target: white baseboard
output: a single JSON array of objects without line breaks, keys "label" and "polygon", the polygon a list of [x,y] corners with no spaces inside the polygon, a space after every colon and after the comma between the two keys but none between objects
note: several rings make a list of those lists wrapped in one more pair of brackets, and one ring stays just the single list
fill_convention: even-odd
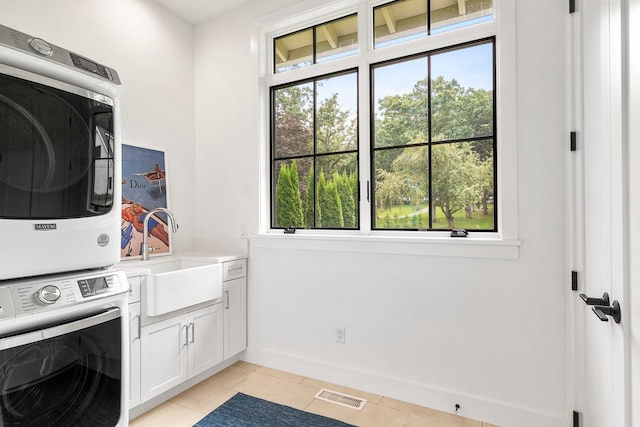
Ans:
[{"label": "white baseboard", "polygon": [[455,391],[440,389],[424,384],[353,369],[348,367],[330,364],[317,360],[306,359],[264,348],[249,347],[242,359],[248,362],[304,376],[373,393],[446,412],[453,413],[456,403],[460,405],[459,415],[469,418],[483,421],[503,427],[567,427],[566,420],[562,417],[547,414],[528,408]]}]

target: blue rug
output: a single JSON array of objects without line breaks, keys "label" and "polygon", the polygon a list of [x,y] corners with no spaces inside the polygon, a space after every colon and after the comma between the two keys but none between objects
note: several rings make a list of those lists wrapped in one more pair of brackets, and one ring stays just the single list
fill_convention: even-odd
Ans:
[{"label": "blue rug", "polygon": [[195,427],[266,427],[270,426],[285,427],[354,427],[354,426],[326,417],[302,411],[286,406],[270,402],[240,393],[238,393],[193,426]]}]

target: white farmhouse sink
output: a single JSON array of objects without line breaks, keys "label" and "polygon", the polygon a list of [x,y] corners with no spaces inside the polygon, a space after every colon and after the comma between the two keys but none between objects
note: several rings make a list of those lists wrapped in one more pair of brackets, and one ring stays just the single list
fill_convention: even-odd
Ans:
[{"label": "white farmhouse sink", "polygon": [[147,316],[157,316],[197,304],[220,298],[222,294],[222,269],[221,264],[206,260],[184,257],[168,257],[164,259],[153,259],[148,261],[132,262],[130,267],[150,269],[151,273],[147,280],[146,286],[143,286],[142,292],[145,303]]}]

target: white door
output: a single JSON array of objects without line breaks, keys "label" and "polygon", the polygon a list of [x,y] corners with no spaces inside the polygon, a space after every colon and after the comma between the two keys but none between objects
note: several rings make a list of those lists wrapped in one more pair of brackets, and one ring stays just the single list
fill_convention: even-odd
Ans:
[{"label": "white door", "polygon": [[578,151],[574,160],[574,217],[576,250],[574,262],[580,274],[580,292],[591,298],[601,298],[606,291],[610,299],[608,308],[617,300],[621,306],[622,320],[617,324],[611,315],[602,316],[606,309],[600,309],[600,318],[593,310],[594,306],[574,302],[576,353],[576,410],[582,414],[580,425],[590,427],[626,427],[631,425],[630,410],[628,339],[629,308],[628,299],[630,267],[629,258],[628,149],[626,92],[628,88],[625,68],[627,19],[626,0],[583,0],[578,2],[578,12],[571,18],[575,27],[573,45],[576,50],[574,69],[576,95],[574,124],[578,130]]}]

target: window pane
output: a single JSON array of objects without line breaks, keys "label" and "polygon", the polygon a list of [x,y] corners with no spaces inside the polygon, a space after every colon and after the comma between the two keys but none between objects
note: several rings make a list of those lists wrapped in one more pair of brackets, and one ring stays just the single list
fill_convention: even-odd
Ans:
[{"label": "window pane", "polygon": [[493,136],[493,116],[494,95],[493,86],[493,43],[487,43],[447,52],[431,56],[431,64],[432,86],[431,90],[432,122],[432,141],[438,141],[488,136]]},{"label": "window pane", "polygon": [[439,1],[431,0],[431,34],[450,30],[482,22],[493,20],[493,4],[492,0],[449,0]]},{"label": "window pane", "polygon": [[427,85],[428,75],[428,61],[425,57],[378,67],[374,69],[373,85],[373,96],[375,119],[375,148],[404,145],[428,141],[428,89]]},{"label": "window pane", "polygon": [[[302,158],[302,159],[274,162],[274,168],[273,181],[275,197],[273,210],[274,214],[272,227],[293,227],[298,228],[309,227],[313,227],[314,218],[313,203],[313,177],[311,173],[312,158]],[[310,219],[307,218],[306,206],[310,199]],[[311,176],[311,182],[308,180]]]},{"label": "window pane", "polygon": [[357,15],[353,15],[348,17],[332,21],[316,27],[316,62],[322,62],[358,53]]},{"label": "window pane", "polygon": [[429,207],[428,198],[429,190],[428,186],[429,154],[427,146],[419,146],[376,151],[374,162],[375,185],[374,194],[375,207],[374,228],[383,229],[425,229],[429,227]]},{"label": "window pane", "polygon": [[432,149],[432,187],[434,206],[433,229],[445,229],[462,228],[470,230],[495,230],[494,201],[494,156],[492,139],[467,143],[453,143],[434,145]]},{"label": "window pane", "polygon": [[358,228],[358,186],[357,153],[348,154],[332,155],[319,157],[317,161],[319,174],[316,178],[316,194],[317,200],[316,209],[317,219],[316,228],[325,228],[354,229]]},{"label": "window pane", "polygon": [[425,37],[427,33],[427,0],[402,0],[383,5],[374,8],[374,47],[378,48],[418,38]]},{"label": "window pane", "polygon": [[313,32],[311,28],[306,30],[301,31],[274,39],[274,56],[275,72],[278,73],[310,65],[313,63]]},{"label": "window pane", "polygon": [[358,149],[357,138],[357,73],[349,73],[317,81],[316,88],[316,129],[317,153],[329,153]]},{"label": "window pane", "polygon": [[313,82],[278,89],[274,91],[274,157],[279,158],[313,154]]}]

